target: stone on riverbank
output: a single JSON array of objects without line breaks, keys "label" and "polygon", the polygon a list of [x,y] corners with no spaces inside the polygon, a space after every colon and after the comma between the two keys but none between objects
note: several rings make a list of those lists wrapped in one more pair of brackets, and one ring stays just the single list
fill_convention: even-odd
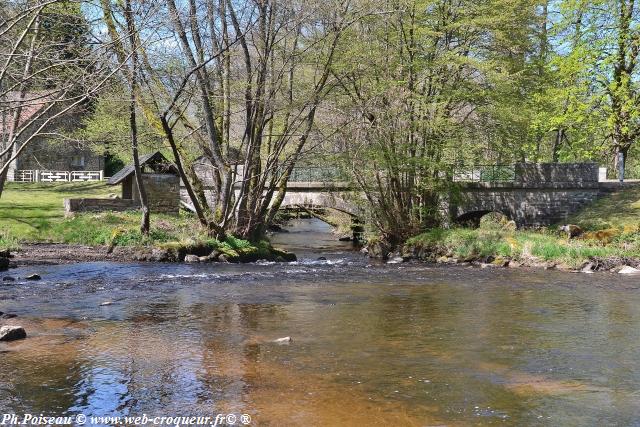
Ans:
[{"label": "stone on riverbank", "polygon": [[7,271],[10,265],[10,261],[8,257],[0,257],[0,271]]},{"label": "stone on riverbank", "polygon": [[640,272],[640,270],[633,267],[628,266],[624,266],[617,272],[620,274],[628,274],[626,275],[639,274]]},{"label": "stone on riverbank", "polygon": [[185,256],[184,261],[186,263],[196,263],[200,262],[200,258],[197,255],[189,254]]},{"label": "stone on riverbank", "polygon": [[584,263],[580,270],[582,273],[586,273],[589,274],[594,272],[595,266],[592,262],[587,262],[585,263]]},{"label": "stone on riverbank", "polygon": [[4,326],[0,328],[0,341],[13,341],[18,340],[25,339],[27,336],[26,332],[24,328],[20,326]]}]

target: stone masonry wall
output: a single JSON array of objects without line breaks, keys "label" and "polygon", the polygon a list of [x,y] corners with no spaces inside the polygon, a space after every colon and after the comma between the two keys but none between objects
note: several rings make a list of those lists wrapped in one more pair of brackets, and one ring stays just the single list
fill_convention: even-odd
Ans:
[{"label": "stone masonry wall", "polygon": [[[178,176],[166,174],[144,174],[143,178],[151,212],[156,213],[178,214],[180,206],[180,181]],[[65,215],[69,215],[76,212],[119,211],[138,209],[140,205],[140,200],[138,191],[134,181],[133,199],[101,199],[95,198],[73,199],[64,199]]]},{"label": "stone masonry wall", "polygon": [[597,183],[599,179],[599,167],[597,163],[544,163],[540,164],[530,163],[517,163],[515,166],[515,182],[533,185],[540,183]]},{"label": "stone masonry wall", "polygon": [[74,213],[80,212],[123,211],[132,210],[138,208],[138,207],[134,201],[130,199],[115,199],[83,198],[78,199],[64,199],[63,203],[64,203],[65,216],[68,216]]},{"label": "stone masonry wall", "polygon": [[463,187],[458,202],[452,206],[451,212],[454,219],[465,220],[477,218],[487,212],[501,212],[521,226],[541,226],[564,222],[568,217],[594,201],[603,194],[598,181],[598,165],[594,163],[549,163],[545,164],[519,163],[515,165],[515,182],[479,183],[470,183]]},{"label": "stone masonry wall", "polygon": [[454,216],[460,218],[466,216],[480,215],[491,211],[500,212],[516,222],[517,226],[541,226],[564,222],[570,216],[589,204],[593,203],[601,194],[598,188],[551,188],[544,188],[476,189],[464,192],[461,201],[457,207]]},{"label": "stone masonry wall", "polygon": [[[158,212],[172,214],[178,214],[180,206],[180,180],[178,176],[167,174],[156,174],[144,173],[143,180],[147,194],[151,212]],[[133,199],[138,207],[139,205],[140,196],[134,181]]]}]

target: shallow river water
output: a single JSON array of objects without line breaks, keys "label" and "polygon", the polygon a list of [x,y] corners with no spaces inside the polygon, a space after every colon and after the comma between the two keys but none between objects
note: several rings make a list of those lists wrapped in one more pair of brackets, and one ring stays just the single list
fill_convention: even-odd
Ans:
[{"label": "shallow river water", "polygon": [[[317,221],[299,221],[290,232],[277,235],[274,241],[297,252],[301,261],[289,264],[207,265],[86,263],[13,269],[9,274],[20,277],[35,271],[43,275],[41,282],[0,284],[0,311],[18,314],[17,318],[0,322],[25,326],[30,336],[24,341],[0,344],[0,413],[105,416],[131,415],[200,416],[222,413],[250,414],[252,425],[355,425],[427,425],[640,425],[640,280],[608,274],[576,274],[547,271],[445,267],[417,264],[385,265],[367,260],[345,243],[338,243]],[[289,335],[291,343],[280,344],[273,341]]]}]

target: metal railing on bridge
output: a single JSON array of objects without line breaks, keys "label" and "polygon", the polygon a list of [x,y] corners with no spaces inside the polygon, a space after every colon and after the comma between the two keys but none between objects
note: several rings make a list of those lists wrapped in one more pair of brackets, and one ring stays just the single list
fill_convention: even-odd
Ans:
[{"label": "metal railing on bridge", "polygon": [[301,166],[300,166],[293,169],[289,182],[319,182],[328,183],[343,182],[347,180],[346,176],[343,171],[338,168],[332,167]]},{"label": "metal railing on bridge", "polygon": [[[453,182],[513,182],[516,176],[515,165],[503,165],[496,164],[492,165],[478,165],[453,167]],[[349,181],[348,175],[341,169],[333,167],[300,166],[294,168],[289,181],[293,183],[310,182],[332,183]]]}]

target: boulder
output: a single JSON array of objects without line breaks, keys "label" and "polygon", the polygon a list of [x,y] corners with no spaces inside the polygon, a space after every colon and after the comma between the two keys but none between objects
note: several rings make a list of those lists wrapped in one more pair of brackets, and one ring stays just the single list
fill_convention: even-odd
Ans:
[{"label": "boulder", "polygon": [[624,266],[617,272],[620,274],[628,274],[626,275],[639,274],[640,272],[640,270],[633,267],[628,266]]},{"label": "boulder", "polygon": [[200,262],[200,258],[196,255],[195,255],[190,254],[185,256],[184,261],[186,263],[196,263]]},{"label": "boulder", "polygon": [[562,226],[558,227],[558,231],[566,234],[568,239],[572,239],[579,236],[583,234],[583,230],[579,226],[572,224],[567,224]]},{"label": "boulder", "polygon": [[0,257],[5,258],[10,258],[14,257],[12,256],[9,249],[3,249],[5,250],[0,250]]},{"label": "boulder", "polygon": [[27,336],[26,332],[24,328],[20,326],[4,326],[0,328],[0,341],[13,341],[18,340],[25,339]]},{"label": "boulder", "polygon": [[594,272],[595,266],[594,264],[590,262],[587,262],[583,264],[580,270],[583,273],[592,273]]},{"label": "boulder", "polygon": [[274,258],[280,257],[286,262],[293,262],[297,261],[297,256],[293,253],[287,251],[272,247],[271,249],[271,253]]},{"label": "boulder", "polygon": [[10,265],[10,261],[8,257],[0,257],[0,271],[7,271]]},{"label": "boulder", "polygon": [[41,276],[37,274],[33,274],[29,275],[24,279],[34,281],[41,280]]},{"label": "boulder", "polygon": [[381,241],[371,241],[367,247],[368,251],[368,255],[373,258],[380,258],[384,260],[388,259],[391,249],[387,244]]},{"label": "boulder", "polygon": [[158,262],[166,262],[171,260],[170,254],[168,250],[167,249],[157,248],[153,248],[151,252],[150,259],[150,260]]}]

